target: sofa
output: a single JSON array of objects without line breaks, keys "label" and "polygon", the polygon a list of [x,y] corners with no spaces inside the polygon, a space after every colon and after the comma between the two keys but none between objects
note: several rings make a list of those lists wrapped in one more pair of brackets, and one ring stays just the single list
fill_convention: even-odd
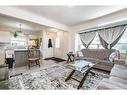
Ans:
[{"label": "sofa", "polygon": [[8,66],[7,64],[4,64],[0,65],[0,89],[8,89],[9,82],[8,81],[9,77],[9,73]]},{"label": "sofa", "polygon": [[[98,61],[98,64],[94,66],[94,68],[102,70],[109,71],[109,73],[114,65],[114,62],[109,61],[109,57],[111,53],[117,51],[114,49],[110,49],[112,50],[106,49],[82,49],[81,51],[83,55],[82,57],[80,56],[81,57],[76,57],[76,60],[83,60],[94,61]],[[117,62],[115,61],[115,63],[119,63]],[[119,58],[119,53],[118,56]]]},{"label": "sofa", "polygon": [[8,66],[9,65],[5,64],[5,51],[1,49],[0,52],[0,89],[8,89],[8,87],[9,81],[8,83],[9,75],[9,71]]},{"label": "sofa", "polygon": [[105,89],[110,90],[123,90],[127,89],[127,66],[125,65],[121,65],[115,64],[111,71],[109,79],[104,79],[98,84],[97,89],[102,90],[107,90]]}]

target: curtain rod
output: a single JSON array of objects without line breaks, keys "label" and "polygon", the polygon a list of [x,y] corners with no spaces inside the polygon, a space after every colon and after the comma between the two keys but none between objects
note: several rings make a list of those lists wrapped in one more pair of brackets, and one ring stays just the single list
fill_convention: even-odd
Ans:
[{"label": "curtain rod", "polygon": [[[91,28],[86,30],[82,30],[85,31],[77,34],[89,33],[87,32],[93,32],[105,29],[113,28],[121,26],[127,26],[127,24],[120,24],[122,25],[118,25],[106,27],[105,28],[103,27],[99,27]],[[97,28],[99,29],[96,29]],[[93,30],[92,31],[92,29],[93,29]]]}]

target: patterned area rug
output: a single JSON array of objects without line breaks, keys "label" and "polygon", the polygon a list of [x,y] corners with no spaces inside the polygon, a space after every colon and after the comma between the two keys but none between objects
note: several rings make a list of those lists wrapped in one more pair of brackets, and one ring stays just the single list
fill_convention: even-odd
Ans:
[{"label": "patterned area rug", "polygon": [[[72,79],[68,80],[70,81],[65,82],[65,79],[69,74],[72,70],[63,66],[55,66],[50,68],[49,68],[35,72],[30,73],[17,76],[13,77],[9,79],[10,84],[9,85],[9,89],[24,89],[28,90],[26,89],[37,90],[48,90],[57,89],[57,90],[64,89],[62,90],[69,89],[77,89],[77,87],[79,83],[79,82],[76,81]],[[94,70],[95,74],[94,76],[91,74],[88,75],[81,89],[87,90],[90,89],[96,89],[97,84],[104,78],[108,78],[109,76],[109,75],[103,72],[99,72]],[[83,75],[81,73],[77,72],[76,72],[73,77],[75,77],[79,80],[81,79]]]}]

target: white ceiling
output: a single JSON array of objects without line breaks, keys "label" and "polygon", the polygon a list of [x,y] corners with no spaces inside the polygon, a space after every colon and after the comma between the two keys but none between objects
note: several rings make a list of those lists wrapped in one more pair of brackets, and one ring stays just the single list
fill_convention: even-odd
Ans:
[{"label": "white ceiling", "polygon": [[114,6],[15,6],[26,11],[31,12],[44,17],[51,19],[60,23],[64,24],[68,26],[72,26],[77,25],[86,21],[93,19],[109,14],[117,11],[123,8],[124,7]]},{"label": "white ceiling", "polygon": [[10,16],[0,15],[0,30],[7,31],[11,31],[9,32],[14,31],[18,31],[20,26],[18,25],[21,24],[21,27],[22,31],[37,32],[39,32],[47,28],[46,26],[41,25],[31,22],[30,22],[23,20],[11,17]]},{"label": "white ceiling", "polygon": [[[43,17],[48,18],[55,21],[65,25],[70,26],[77,25],[86,21],[90,20],[103,16],[107,14],[112,13],[119,10],[123,8],[123,7],[104,6],[14,6],[23,10],[34,13],[35,14],[39,15]],[[51,28],[47,26],[46,26],[31,22],[27,21],[12,17],[0,14],[0,30],[7,31],[15,31],[19,30],[19,24],[22,24],[22,31],[26,31],[35,32],[44,30],[49,29]]]}]

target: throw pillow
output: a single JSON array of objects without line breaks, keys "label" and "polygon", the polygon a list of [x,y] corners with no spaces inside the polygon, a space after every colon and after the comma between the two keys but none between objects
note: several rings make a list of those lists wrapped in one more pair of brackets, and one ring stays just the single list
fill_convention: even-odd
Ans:
[{"label": "throw pillow", "polygon": [[105,57],[104,60],[109,60],[109,57]]},{"label": "throw pillow", "polygon": [[77,57],[82,57],[83,55],[81,51],[77,51]]},{"label": "throw pillow", "polygon": [[112,52],[114,53],[111,53],[109,57],[109,61],[114,62],[114,58],[118,56],[117,55],[116,52]]}]

